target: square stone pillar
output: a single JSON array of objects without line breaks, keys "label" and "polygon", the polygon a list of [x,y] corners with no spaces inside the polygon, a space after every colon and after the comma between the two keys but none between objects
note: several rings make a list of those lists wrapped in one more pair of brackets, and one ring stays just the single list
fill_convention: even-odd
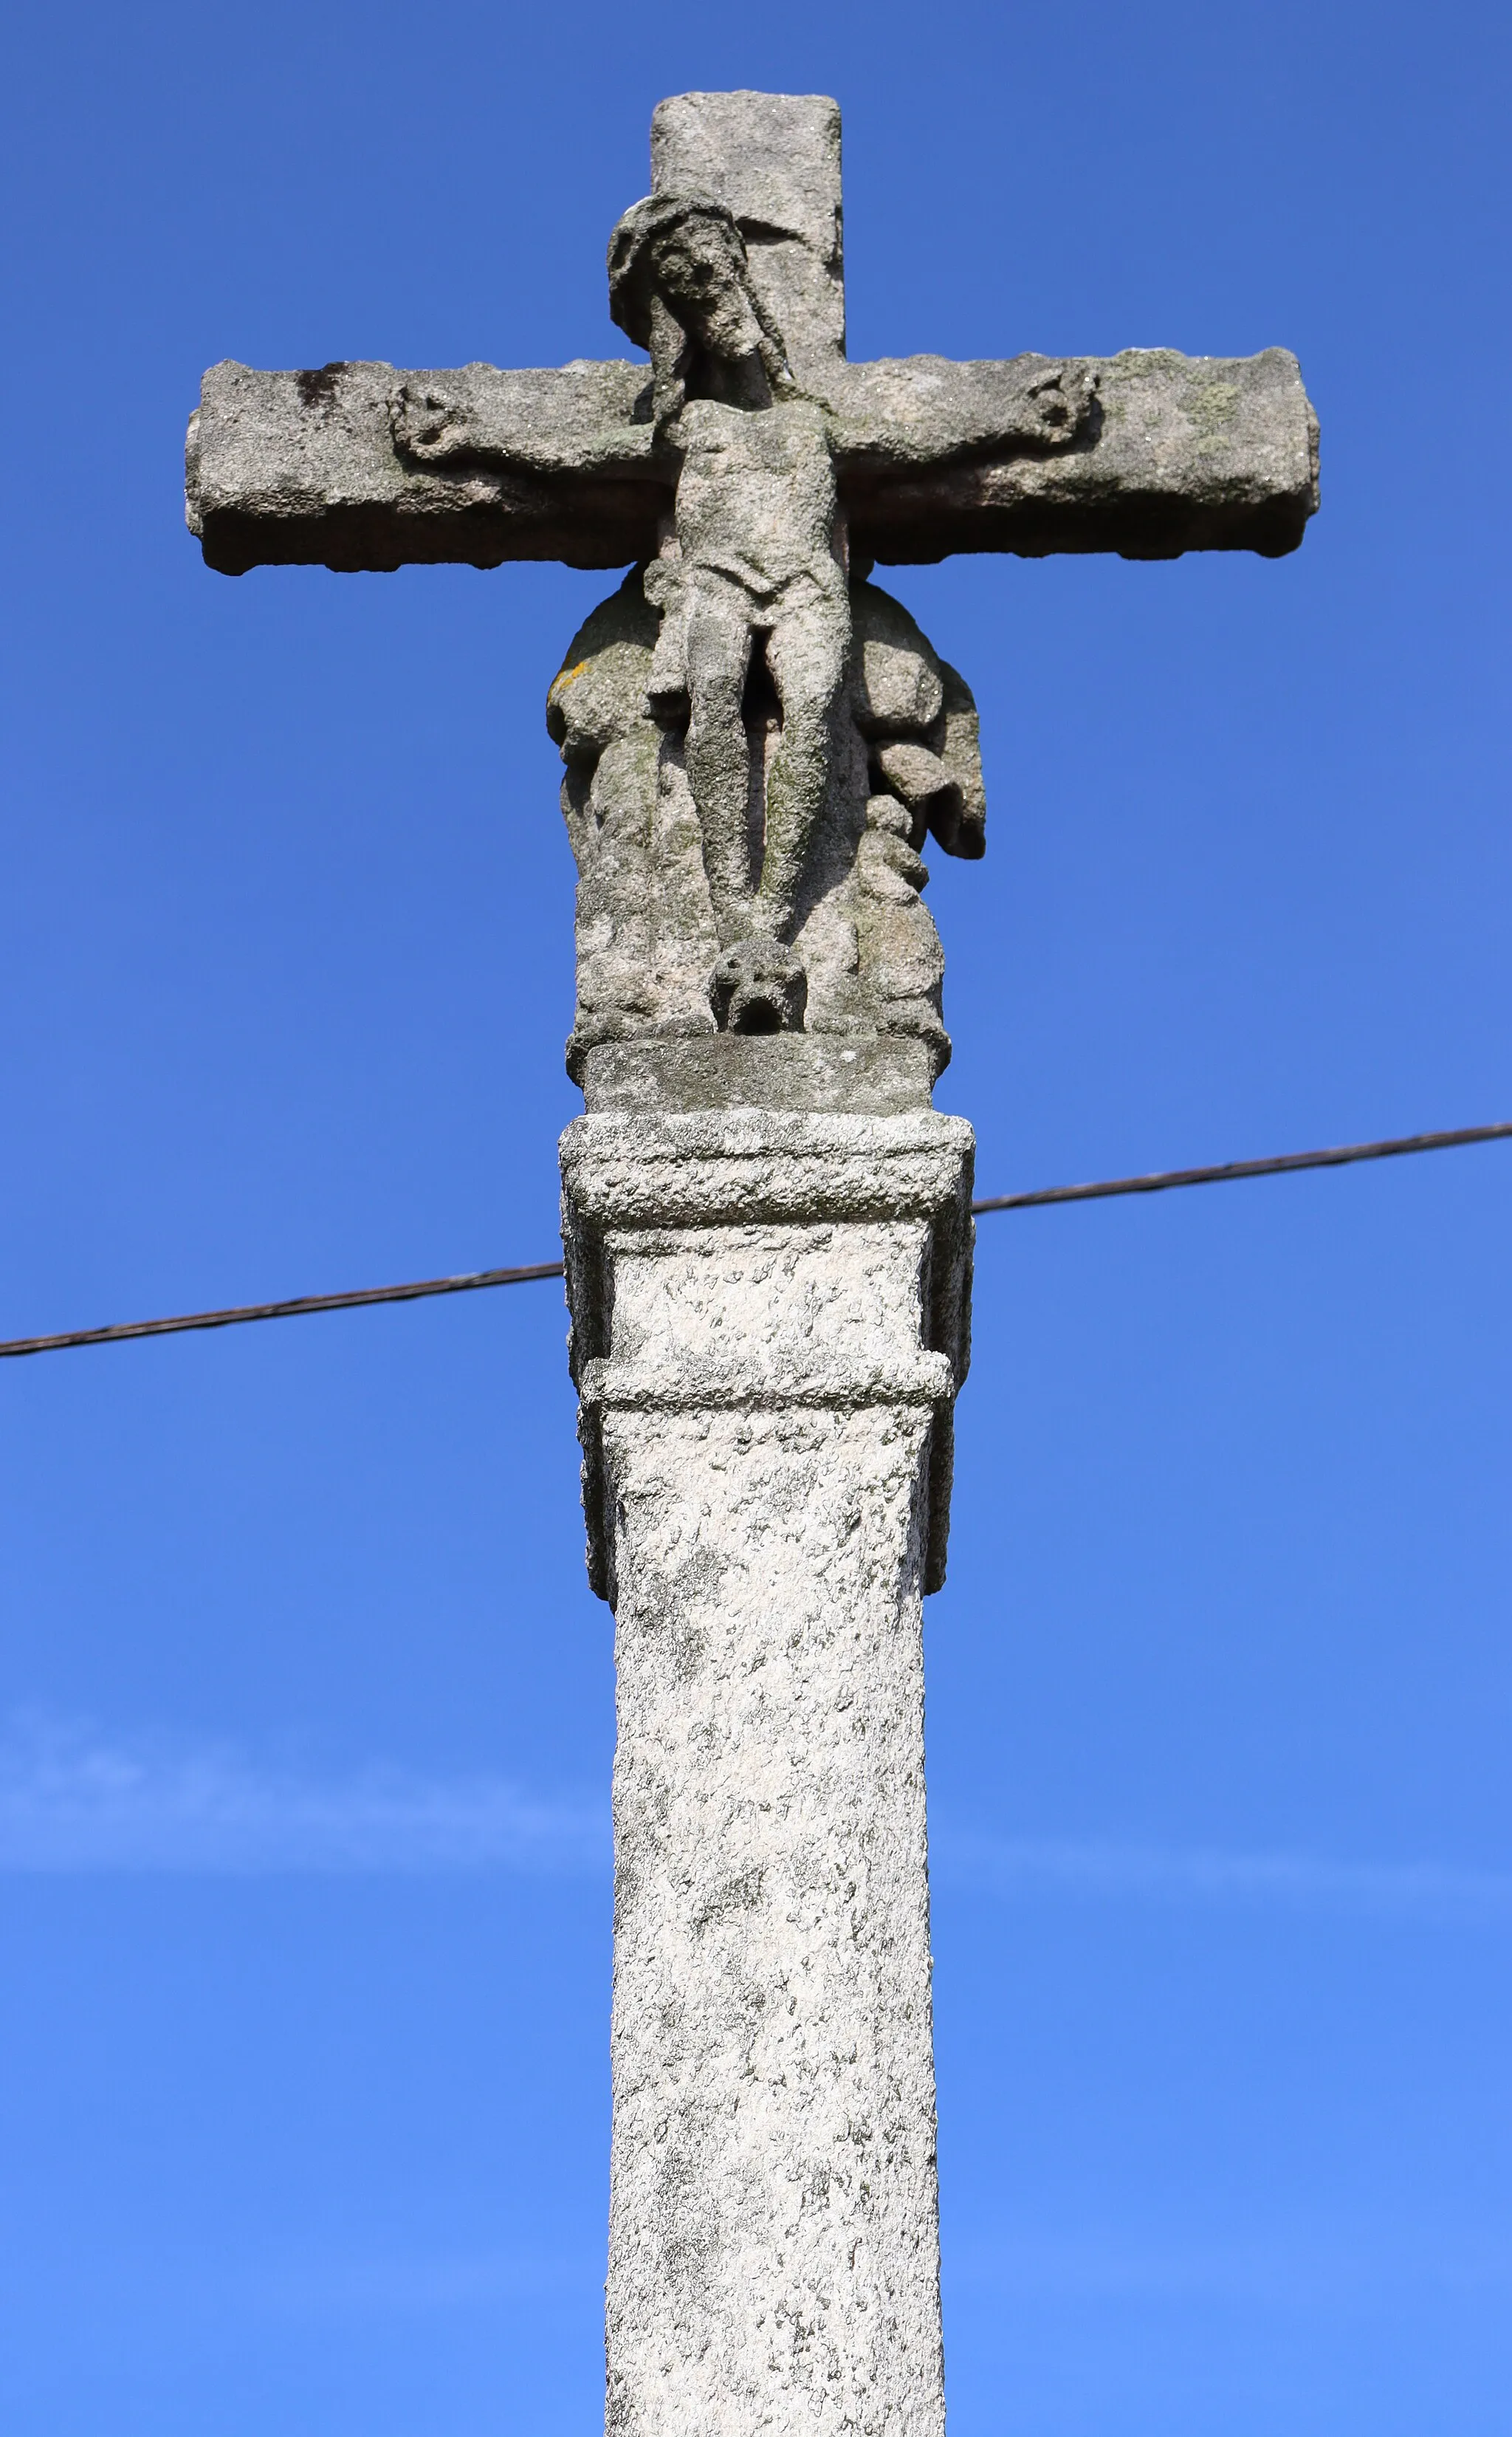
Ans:
[{"label": "square stone pillar", "polygon": [[971,1130],[925,1107],[891,1114],[738,1108],[587,1114],[562,1138],[565,1224],[592,1581],[615,1607],[617,1686],[612,2184],[607,2302],[608,2427],[618,2437],[939,2437],[944,2428],[924,1779],[921,1595],[943,1580],[954,1395],[965,1371],[970,1252]]}]

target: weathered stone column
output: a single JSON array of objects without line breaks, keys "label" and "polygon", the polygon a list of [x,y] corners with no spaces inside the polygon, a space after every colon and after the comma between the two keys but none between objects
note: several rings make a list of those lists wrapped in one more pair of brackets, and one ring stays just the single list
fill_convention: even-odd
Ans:
[{"label": "weathered stone column", "polygon": [[1292,551],[1317,503],[1316,422],[1290,354],[849,361],[845,356],[840,110],[828,97],[739,92],[669,96],[652,121],[652,192],[623,213],[609,241],[609,311],[641,357],[540,369],[405,370],[373,360],[272,373],[227,360],[207,373],[186,446],[186,512],[214,568],[315,562],[344,570],[547,558],[629,572],[573,638],[547,699],[578,882],[576,1015],[566,1059],[588,1112],[564,1137],[565,1225],[592,1581],[617,1611],[618,1684],[613,2191],[608,2303],[609,2422],[624,2437],[940,2437],[942,2412],[919,1601],[943,1579],[953,1398],[966,1365],[971,1132],[930,1109],[949,1048],[923,847],[974,860],[986,847],[986,799],[972,692],[872,570],[971,552]]},{"label": "weathered stone column", "polygon": [[[953,1396],[966,1367],[972,1136],[965,1121],[930,1113],[878,1113],[875,1075],[840,1113],[749,1107],[588,1113],[564,1135],[565,1221],[592,1577],[617,1612],[617,1696],[612,2183],[607,2322],[609,2429],[627,2437],[824,2431],[938,2437],[943,2411],[924,1780],[921,1596],[944,1577]],[[720,1052],[804,1085],[787,1041],[718,1043]]]}]

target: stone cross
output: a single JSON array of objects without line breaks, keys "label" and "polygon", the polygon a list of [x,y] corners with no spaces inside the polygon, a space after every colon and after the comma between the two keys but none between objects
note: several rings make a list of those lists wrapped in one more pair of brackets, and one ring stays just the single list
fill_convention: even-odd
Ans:
[{"label": "stone cross", "polygon": [[610,246],[611,311],[652,360],[415,373],[366,361],[284,374],[215,366],[189,432],[188,518],[217,570],[297,561],[345,570],[540,557],[632,571],[574,639],[547,698],[578,878],[578,1004],[567,1061],[587,1106],[563,1137],[564,1225],[591,1583],[615,1608],[617,1714],[607,2418],[615,2437],[942,2437],[943,2398],[923,1754],[922,1596],[944,1581],[953,1408],[967,1360],[972,1133],[930,1106],[948,1048],[921,846],[980,855],[986,813],[972,695],[871,570],[960,552],[1293,550],[1316,501],[1316,430],[1294,359],[1279,349],[1231,361],[1137,350],[1104,360],[845,359],[838,110],[828,99],[744,94],[680,96],[654,114],[652,194],[624,216]]}]

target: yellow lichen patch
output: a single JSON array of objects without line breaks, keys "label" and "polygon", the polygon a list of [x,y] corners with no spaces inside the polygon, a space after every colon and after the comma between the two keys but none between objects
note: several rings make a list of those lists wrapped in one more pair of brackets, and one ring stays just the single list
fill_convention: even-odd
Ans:
[{"label": "yellow lichen patch", "polygon": [[587,670],[591,663],[585,658],[560,672],[549,689],[549,699],[553,700]]}]

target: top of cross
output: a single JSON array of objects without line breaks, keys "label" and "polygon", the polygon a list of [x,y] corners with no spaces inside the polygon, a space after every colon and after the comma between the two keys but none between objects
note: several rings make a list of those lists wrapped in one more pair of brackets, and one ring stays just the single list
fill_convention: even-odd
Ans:
[{"label": "top of cross", "polygon": [[[1316,501],[1316,429],[1294,357],[1281,348],[1233,360],[1135,349],[1104,360],[1019,357],[967,364],[931,356],[852,365],[845,357],[839,107],[829,98],[743,93],[681,95],[659,105],[651,131],[653,197],[705,197],[731,214],[743,238],[753,290],[781,341],[796,388],[824,406],[853,550],[890,563],[933,561],[954,551],[1117,551],[1135,557],[1173,556],[1190,549],[1244,548],[1274,555],[1295,549]],[[478,362],[451,372],[402,372],[377,361],[266,374],[228,360],[208,372],[188,443],[188,516],[210,565],[231,574],[268,562],[386,570],[407,562],[560,558],[582,567],[615,567],[653,555],[676,475],[660,440],[646,366],[624,360],[512,372]]]}]

